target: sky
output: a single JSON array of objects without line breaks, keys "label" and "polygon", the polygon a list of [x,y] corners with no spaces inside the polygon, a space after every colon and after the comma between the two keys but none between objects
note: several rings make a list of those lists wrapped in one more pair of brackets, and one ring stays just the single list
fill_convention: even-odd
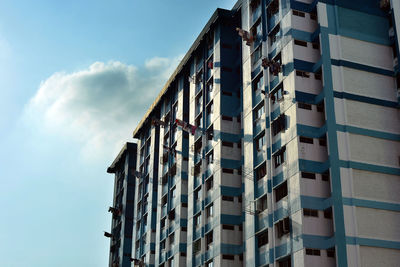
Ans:
[{"label": "sky", "polygon": [[102,234],[111,228],[111,215],[106,211],[112,202],[113,176],[105,172],[125,142],[131,141],[134,128],[213,13],[217,7],[231,9],[236,1],[232,0],[118,0],[54,1],[0,0],[0,203],[3,211],[0,217],[0,267],[23,266],[108,266],[109,240]]}]

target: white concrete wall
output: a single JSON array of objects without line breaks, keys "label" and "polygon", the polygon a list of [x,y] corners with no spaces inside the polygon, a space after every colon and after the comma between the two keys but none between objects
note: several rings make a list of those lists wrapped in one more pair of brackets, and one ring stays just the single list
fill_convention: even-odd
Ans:
[{"label": "white concrete wall", "polygon": [[361,265],[363,267],[374,267],[378,266],[393,267],[398,267],[400,260],[400,250],[384,248],[372,247],[364,246],[360,246],[360,251]]},{"label": "white concrete wall", "polygon": [[336,59],[341,59],[346,60],[357,63],[385,69],[389,70],[393,70],[393,60],[391,48],[392,47],[359,40],[337,35],[329,35],[330,49],[331,58]]},{"label": "white concrete wall", "polygon": [[346,92],[358,95],[366,96],[384,100],[393,101],[397,101],[395,86],[395,79],[392,77],[375,73],[359,70],[340,66],[336,66],[332,65],[333,86],[334,90],[340,92]]},{"label": "white concrete wall", "polygon": [[400,176],[394,175],[390,175],[386,174],[360,170],[352,169],[353,185],[354,195],[356,198],[369,199],[379,201],[400,203]]},{"label": "white concrete wall", "polygon": [[399,134],[400,132],[400,111],[399,109],[381,106],[355,101],[335,98],[336,123],[344,125],[349,125],[357,127],[390,133]]},{"label": "white concrete wall", "polygon": [[[400,224],[400,212],[385,210],[368,208],[360,207],[356,207],[355,210],[357,225],[358,236],[368,238],[387,240],[400,241],[400,232],[398,228]],[[378,220],[372,218],[379,218]]]},{"label": "white concrete wall", "polygon": [[339,152],[339,158],[343,160],[348,160],[372,164],[385,166],[397,168],[399,167],[399,160],[400,142],[388,140],[377,138],[361,135],[353,134],[345,132],[337,132]]}]

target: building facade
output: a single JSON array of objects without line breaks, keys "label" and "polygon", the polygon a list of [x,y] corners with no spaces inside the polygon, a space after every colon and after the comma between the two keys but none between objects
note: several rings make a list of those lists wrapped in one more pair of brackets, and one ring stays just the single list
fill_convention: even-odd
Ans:
[{"label": "building facade", "polygon": [[105,232],[104,235],[110,238],[109,267],[124,267],[131,266],[132,236],[134,218],[133,218],[135,206],[134,204],[135,190],[135,178],[133,174],[136,169],[137,155],[137,145],[133,143],[126,143],[110,167],[108,167],[107,172],[115,174],[114,183],[114,191],[113,204],[108,210],[112,215],[111,232]]},{"label": "building facade", "polygon": [[400,181],[400,76],[399,67],[400,1],[357,0],[351,1],[329,0],[239,0],[231,10],[217,9],[133,133],[138,142],[133,229],[132,255],[141,265],[153,266],[397,266],[400,261]]}]

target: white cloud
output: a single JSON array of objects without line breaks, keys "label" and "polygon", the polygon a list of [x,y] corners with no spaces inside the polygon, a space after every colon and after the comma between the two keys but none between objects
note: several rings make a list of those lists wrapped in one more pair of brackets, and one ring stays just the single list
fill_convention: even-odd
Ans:
[{"label": "white cloud", "polygon": [[82,144],[83,157],[94,158],[91,156],[107,156],[111,153],[115,154],[126,141],[132,141],[132,132],[137,124],[157,95],[179,62],[179,58],[168,59],[156,57],[146,61],[143,67],[137,67],[114,61],[106,63],[96,62],[86,69],[71,73],[57,72],[41,83],[38,90],[25,109],[24,120],[41,128],[50,133],[65,136]]}]

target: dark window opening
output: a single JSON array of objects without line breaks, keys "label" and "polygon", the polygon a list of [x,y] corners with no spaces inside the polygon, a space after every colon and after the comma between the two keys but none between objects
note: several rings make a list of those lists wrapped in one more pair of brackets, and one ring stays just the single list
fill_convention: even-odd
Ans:
[{"label": "dark window opening", "polygon": [[280,201],[280,200],[288,195],[288,192],[287,181],[286,181],[280,185],[276,188],[274,189],[275,193],[275,200],[276,202]]}]

